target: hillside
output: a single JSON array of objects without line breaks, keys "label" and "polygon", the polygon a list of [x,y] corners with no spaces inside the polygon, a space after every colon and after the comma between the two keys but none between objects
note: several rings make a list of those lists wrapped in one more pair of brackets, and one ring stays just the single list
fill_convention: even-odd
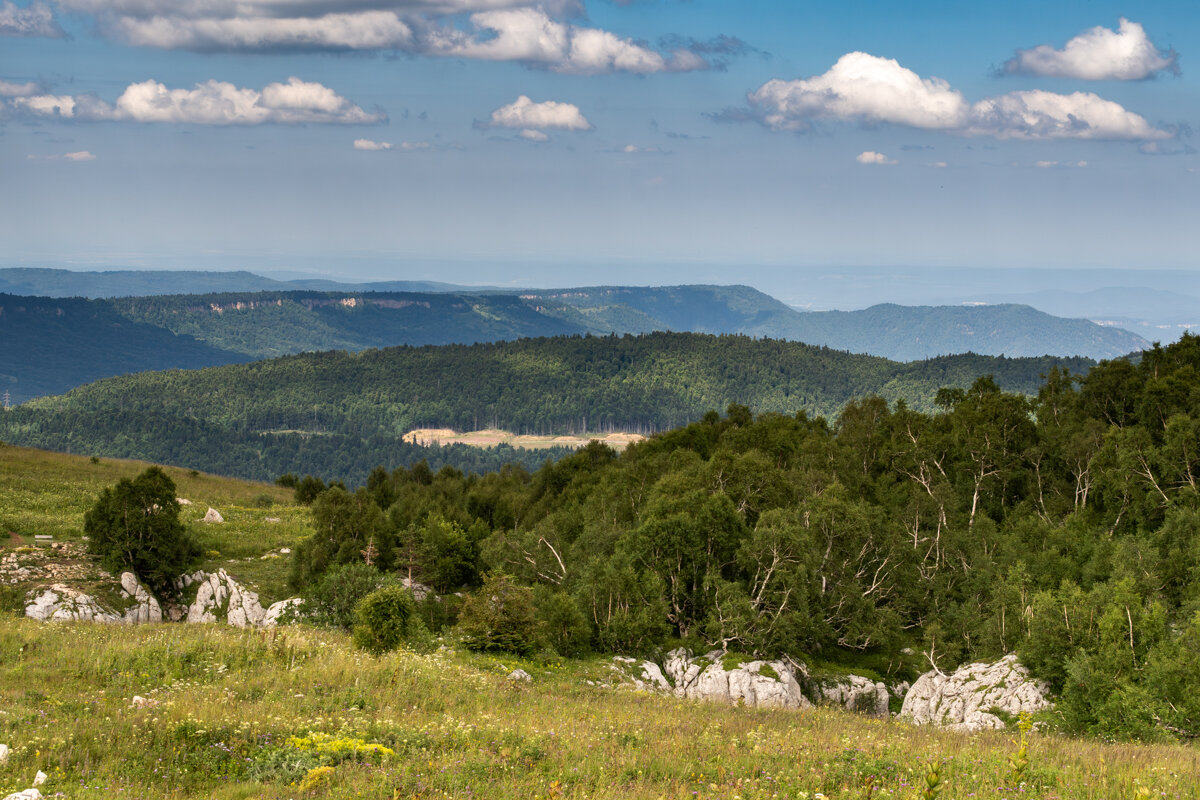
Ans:
[{"label": "hillside", "polygon": [[[485,344],[306,354],[190,372],[146,373],[104,380],[56,397],[30,402],[0,417],[0,440],[51,449],[191,464],[206,470],[264,480],[293,470],[359,481],[378,463],[407,463],[429,452],[401,440],[410,428],[503,429],[522,434],[553,434],[592,431],[654,432],[683,424],[737,401],[757,411],[835,415],[850,398],[875,394],[922,409],[932,408],[939,387],[968,387],[979,375],[990,374],[1007,390],[1032,394],[1054,364],[1084,373],[1092,363],[1081,359],[1013,359],[966,355],[905,364],[791,342],[684,333],[615,337],[560,337]],[[472,467],[464,449],[460,469]],[[499,447],[488,458],[502,457]]]},{"label": "hillside", "polygon": [[13,405],[38,396],[62,393],[76,386],[105,377],[138,371],[201,367],[249,361],[247,355],[173,333],[158,326],[129,319],[107,304],[75,298],[55,299],[0,294],[0,397],[7,390]]}]

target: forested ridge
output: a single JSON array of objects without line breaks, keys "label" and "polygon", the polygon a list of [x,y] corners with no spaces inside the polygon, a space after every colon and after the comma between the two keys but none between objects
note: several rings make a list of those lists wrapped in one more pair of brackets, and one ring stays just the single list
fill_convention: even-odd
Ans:
[{"label": "forested ridge", "polygon": [[495,426],[520,433],[580,433],[619,430],[652,433],[683,425],[714,409],[740,402],[758,413],[774,412],[834,416],[850,399],[874,394],[921,409],[932,409],[940,387],[967,387],[981,374],[991,374],[1006,391],[1035,393],[1043,375],[1056,365],[1081,373],[1092,365],[1085,359],[1011,359],[967,354],[905,364],[791,342],[735,336],[657,333],[642,336],[560,337],[483,344],[304,354],[205,370],[152,372],[102,380],[61,396],[28,402],[0,418],[0,438],[21,444],[80,453],[142,458],[250,478],[269,478],[290,470],[359,482],[376,463],[403,463],[424,456],[468,470],[481,462],[471,450],[425,452],[400,441],[414,427],[448,427],[463,431]]},{"label": "forested ridge", "polygon": [[[1147,352],[1141,362],[1106,361],[1082,377],[1053,367],[1034,397],[1004,391],[989,376],[939,392],[929,413],[871,396],[849,402],[834,423],[805,414],[753,413],[741,404],[631,446],[620,455],[597,443],[531,474],[517,467],[469,477],[451,468],[376,468],[356,493],[335,487],[314,495],[314,535],[296,550],[293,581],[299,588],[315,586],[372,552],[374,567],[415,578],[446,594],[487,582],[530,587],[542,638],[560,652],[660,653],[675,643],[849,665],[895,679],[1015,652],[1060,695],[1057,722],[1068,730],[1115,738],[1192,738],[1200,731],[1200,338],[1185,336],[1180,342]],[[455,606],[442,603],[431,621],[451,622]],[[313,485],[287,478],[313,498]]]}]

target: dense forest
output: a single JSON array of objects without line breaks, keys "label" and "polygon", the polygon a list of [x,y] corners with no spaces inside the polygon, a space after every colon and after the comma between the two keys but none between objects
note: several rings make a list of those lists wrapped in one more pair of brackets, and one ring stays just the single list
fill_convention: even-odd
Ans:
[{"label": "dense forest", "polygon": [[[760,412],[834,416],[851,399],[875,394],[919,410],[932,410],[940,387],[967,388],[978,375],[990,373],[1004,390],[1031,395],[1055,365],[1081,374],[1092,365],[1087,359],[1024,359],[963,355],[905,364],[791,342],[695,334],[652,334],[642,336],[562,337],[484,344],[305,354],[196,371],[151,372],[103,380],[61,396],[33,401],[0,416],[0,440],[47,449],[184,464],[212,472],[261,479],[293,471],[359,483],[374,465],[410,463],[422,457],[466,471],[497,462],[467,449],[418,450],[402,441],[403,434],[416,427],[447,427],[465,431],[495,426],[524,434],[624,431],[654,433],[682,425],[737,402]],[[526,462],[540,463],[546,454],[526,454]]]},{"label": "dense forest", "polygon": [[[849,401],[834,423],[804,414],[759,413],[738,404],[615,453],[597,443],[531,473],[514,466],[481,476],[424,465],[374,470],[356,493],[286,478],[312,501],[315,533],[295,551],[294,583],[311,591],[360,568],[366,552],[375,567],[423,581],[444,594],[479,585],[529,587],[545,640],[558,651],[655,652],[675,643],[854,665],[893,679],[1014,651],[1060,695],[1061,722],[1067,729],[1109,737],[1166,738],[1200,736],[1200,338],[1187,335],[1177,343],[1148,351],[1138,365],[1122,360],[1102,363],[1083,377],[1054,366],[1034,397],[1005,391],[990,376],[938,392],[928,413],[875,396]],[[438,603],[431,617],[453,615],[453,604]]]}]

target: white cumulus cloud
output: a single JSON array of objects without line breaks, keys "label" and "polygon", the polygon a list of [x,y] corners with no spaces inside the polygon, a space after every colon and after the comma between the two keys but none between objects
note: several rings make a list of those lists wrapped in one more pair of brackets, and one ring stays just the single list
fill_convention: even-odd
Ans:
[{"label": "white cumulus cloud", "polygon": [[842,56],[827,73],[806,79],[792,80],[772,79],[748,95],[751,117],[776,130],[806,131],[815,120],[851,121],[872,124],[891,123],[922,129],[1007,139],[1108,139],[1141,140],[1171,138],[1172,134],[1154,127],[1139,115],[1092,93],[1059,94],[1042,91],[1019,91],[970,103],[941,78],[923,78],[892,60],[857,52]]},{"label": "white cumulus cloud", "polygon": [[1004,64],[1004,72],[1088,80],[1142,80],[1164,70],[1178,73],[1177,54],[1173,51],[1162,51],[1151,41],[1140,23],[1121,18],[1116,31],[1098,26],[1079,34],[1059,50],[1045,44],[1029,49],[1017,50],[1016,55]]},{"label": "white cumulus cloud", "polygon": [[548,141],[550,137],[543,131],[532,129],[522,129],[519,134],[520,137],[530,141],[539,142],[543,142]]},{"label": "white cumulus cloud", "polygon": [[535,102],[523,94],[515,101],[492,112],[489,125],[496,127],[518,128],[536,131],[547,129],[555,129],[579,131],[592,129],[592,125],[584,116],[578,107],[573,104],[553,101]]},{"label": "white cumulus cloud", "polygon": [[749,95],[750,105],[763,111],[766,124],[776,129],[799,130],[807,128],[811,120],[823,118],[895,123],[922,128],[954,129],[961,126],[966,119],[968,105],[960,93],[938,78],[924,79],[895,61],[861,52],[852,52],[842,56],[827,73],[806,79],[786,81],[774,78]]},{"label": "white cumulus cloud", "polygon": [[292,76],[286,83],[272,83],[260,91],[214,80],[197,84],[192,89],[170,89],[157,81],[149,80],[129,85],[113,105],[90,95],[70,96],[38,95],[15,98],[8,103],[14,110],[34,116],[91,121],[121,121],[213,125],[297,124],[302,123],[367,124],[386,121],[385,114],[367,112],[322,84],[306,82]]},{"label": "white cumulus cloud", "polygon": [[0,6],[0,36],[61,38],[64,34],[54,17],[50,8],[45,2],[34,2],[24,7],[18,6],[10,0],[5,0]]},{"label": "white cumulus cloud", "polygon": [[562,73],[593,74],[621,71],[637,73],[707,69],[744,50],[743,42],[720,36],[721,46],[693,42],[662,52],[611,32],[563,21],[584,11],[582,0],[56,0],[65,9],[92,15],[105,36],[140,46],[201,51],[226,50],[397,50],[415,54],[516,62]]},{"label": "white cumulus cloud", "polygon": [[1062,139],[1141,140],[1171,138],[1171,134],[1153,127],[1141,116],[1127,110],[1119,104],[1102,98],[1092,93],[1079,92],[1064,94],[1036,90],[1015,92],[980,101],[972,107],[970,122],[964,133],[991,136],[1002,139]]},{"label": "white cumulus cloud", "polygon": [[499,61],[516,61],[562,73],[595,74],[619,71],[645,74],[666,71],[682,71],[707,68],[708,63],[690,50],[680,49],[665,55],[607,31],[573,25],[553,19],[541,8],[530,7],[476,13],[469,17],[475,32],[465,32],[449,26],[431,32],[425,45],[430,54]]},{"label": "white cumulus cloud", "polygon": [[865,151],[856,156],[856,160],[859,164],[870,165],[893,165],[898,162],[879,152],[871,151]]}]

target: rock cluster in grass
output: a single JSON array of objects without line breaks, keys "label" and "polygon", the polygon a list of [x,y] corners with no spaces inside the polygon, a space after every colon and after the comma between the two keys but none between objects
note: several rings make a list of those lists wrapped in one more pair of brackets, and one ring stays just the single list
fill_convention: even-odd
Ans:
[{"label": "rock cluster in grass", "polygon": [[27,597],[25,616],[35,619],[46,620],[108,622],[120,622],[123,618],[111,610],[104,608],[95,598],[64,584],[54,584],[49,589],[31,591]]},{"label": "rock cluster in grass", "polygon": [[760,707],[804,708],[812,705],[797,680],[795,668],[790,660],[763,661],[757,660],[743,662],[728,670],[722,662],[723,655],[719,650],[694,659],[690,652],[681,648],[668,653],[664,666],[664,672],[672,684],[676,695],[684,698],[715,700]]},{"label": "rock cluster in grass", "polygon": [[25,616],[41,620],[63,620],[137,624],[162,621],[223,622],[236,627],[248,628],[271,627],[287,622],[298,616],[301,599],[291,598],[263,608],[256,593],[247,589],[222,569],[212,574],[201,571],[182,576],[175,581],[176,591],[184,592],[195,586],[195,599],[189,604],[167,604],[165,613],[160,603],[131,572],[122,573],[120,580],[120,594],[128,606],[119,611],[109,608],[96,598],[64,584],[55,584],[48,588],[35,589],[27,594]]},{"label": "rock cluster in grass", "polygon": [[215,524],[224,523],[224,519],[220,512],[215,509],[210,507],[207,512],[202,521],[206,523]]},{"label": "rock cluster in grass", "polygon": [[913,685],[905,697],[900,714],[918,724],[931,724],[959,731],[972,731],[1005,727],[1007,719],[1015,718],[1024,712],[1033,713],[1050,707],[1048,688],[1043,682],[1032,679],[1027,669],[1018,662],[1016,655],[1011,654],[994,663],[975,663],[962,666],[949,675],[934,671],[922,675]]}]

